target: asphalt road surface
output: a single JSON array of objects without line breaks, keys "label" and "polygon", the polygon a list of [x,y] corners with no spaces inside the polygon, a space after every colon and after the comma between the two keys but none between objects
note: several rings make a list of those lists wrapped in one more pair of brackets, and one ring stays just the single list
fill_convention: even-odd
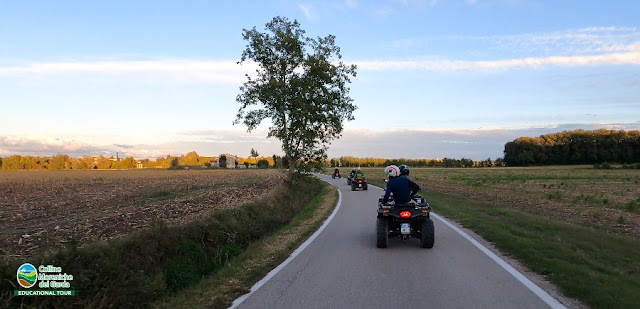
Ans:
[{"label": "asphalt road surface", "polygon": [[[375,223],[378,197],[385,192],[379,188],[371,186],[366,190],[351,191],[344,178],[332,180],[328,175],[318,176],[337,186],[341,192],[341,204],[325,227],[287,261],[256,285],[250,293],[236,300],[233,307],[242,308],[462,308],[564,308],[561,304],[516,271],[509,272],[505,262],[480,245],[473,245],[474,240],[450,224],[446,224],[441,217],[434,215],[435,231],[435,246],[431,249],[421,248],[419,239],[413,238],[406,241],[390,237],[388,249],[375,248]],[[432,205],[436,214],[438,205]]]}]

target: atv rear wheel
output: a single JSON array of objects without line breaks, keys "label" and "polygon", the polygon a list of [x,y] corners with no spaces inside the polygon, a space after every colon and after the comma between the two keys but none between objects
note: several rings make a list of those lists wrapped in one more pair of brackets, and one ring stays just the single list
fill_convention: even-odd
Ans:
[{"label": "atv rear wheel", "polygon": [[388,220],[385,218],[378,218],[376,224],[376,246],[379,248],[386,248],[388,244]]},{"label": "atv rear wheel", "polygon": [[356,186],[354,182],[352,182],[351,185],[351,189],[352,191],[356,191]]},{"label": "atv rear wheel", "polygon": [[367,188],[368,188],[366,183],[364,184],[363,185],[363,190],[367,190]]},{"label": "atv rear wheel", "polygon": [[432,248],[434,245],[434,226],[433,222],[430,218],[426,218],[422,223],[422,225],[421,246],[424,248]]}]

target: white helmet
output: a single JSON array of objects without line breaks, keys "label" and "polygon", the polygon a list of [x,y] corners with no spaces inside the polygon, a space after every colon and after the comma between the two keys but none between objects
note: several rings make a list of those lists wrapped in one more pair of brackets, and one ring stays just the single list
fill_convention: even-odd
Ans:
[{"label": "white helmet", "polygon": [[395,165],[390,165],[385,168],[385,173],[389,175],[389,177],[398,177],[400,174],[400,169]]}]

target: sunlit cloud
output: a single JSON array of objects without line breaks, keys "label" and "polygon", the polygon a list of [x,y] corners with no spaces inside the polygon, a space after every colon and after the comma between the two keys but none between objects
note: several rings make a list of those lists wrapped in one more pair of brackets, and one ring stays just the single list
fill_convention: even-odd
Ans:
[{"label": "sunlit cloud", "polygon": [[[345,129],[341,138],[333,141],[330,146],[328,153],[330,157],[349,156],[389,158],[464,158],[478,160],[502,157],[505,143],[520,137],[535,137],[546,134],[579,129],[589,130],[600,129],[623,130],[640,130],[640,121],[633,123],[608,123],[604,122],[565,124],[524,124],[514,127],[496,127],[476,129],[381,129],[377,130],[353,128]],[[282,155],[281,144],[276,138],[266,138],[266,130],[249,133],[242,130],[198,130],[196,131],[182,131],[166,138],[166,142],[155,144],[100,145],[81,141],[81,137],[62,139],[44,135],[40,136],[18,137],[0,136],[0,155],[4,157],[15,154],[48,156],[61,153],[76,157],[84,155],[96,155],[115,156],[118,151],[121,158],[131,156],[137,159],[163,157],[167,155],[178,156],[194,150],[203,156],[214,156],[224,152],[247,157],[253,147],[262,155]]]},{"label": "sunlit cloud", "polygon": [[106,148],[74,140],[65,140],[49,136],[14,137],[0,136],[0,153],[9,154],[34,154],[51,155],[59,153],[74,155],[79,155],[93,153],[102,153],[108,150]]}]

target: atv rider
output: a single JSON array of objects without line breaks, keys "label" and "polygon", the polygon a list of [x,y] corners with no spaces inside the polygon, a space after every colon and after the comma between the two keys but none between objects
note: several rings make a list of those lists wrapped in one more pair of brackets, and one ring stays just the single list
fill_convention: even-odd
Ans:
[{"label": "atv rider", "polygon": [[405,164],[403,164],[398,167],[400,171],[400,177],[407,178],[409,178],[408,177],[410,173],[409,167]]},{"label": "atv rider", "polygon": [[381,204],[384,205],[389,201],[390,194],[393,194],[395,204],[405,204],[412,201],[411,197],[417,193],[420,189],[419,185],[407,178],[409,171],[408,167],[405,164],[405,173],[405,177],[401,177],[401,169],[395,165],[390,165],[385,168],[385,173],[389,175],[386,191]]}]

